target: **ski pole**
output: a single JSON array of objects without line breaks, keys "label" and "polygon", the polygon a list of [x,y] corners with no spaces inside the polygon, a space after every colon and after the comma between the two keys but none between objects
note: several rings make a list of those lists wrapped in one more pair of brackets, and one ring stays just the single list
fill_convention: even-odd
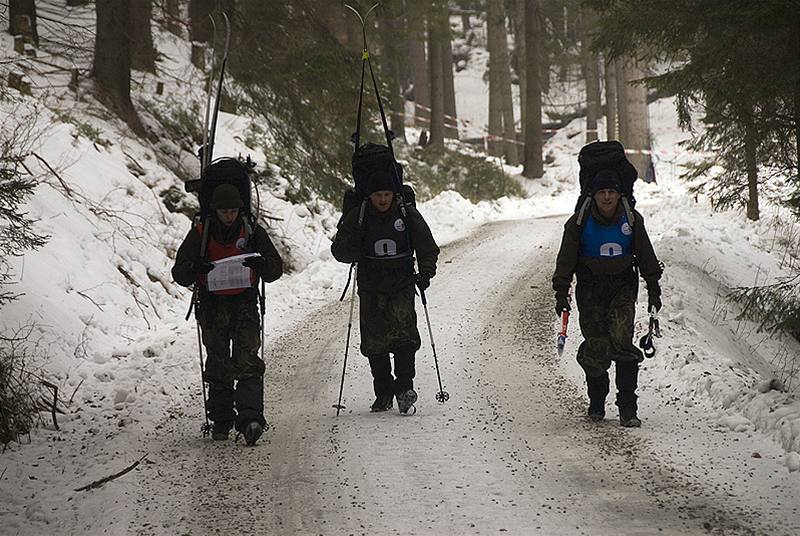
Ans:
[{"label": "ski pole", "polygon": [[566,308],[562,312],[562,328],[557,337],[557,352],[560,357],[563,353],[567,337],[567,331],[570,313]]},{"label": "ski pole", "polygon": [[195,308],[196,326],[201,374],[201,380],[204,408],[204,412],[205,424],[201,426],[201,431],[204,437],[208,436],[212,428],[208,419],[208,413],[207,398],[205,382],[203,375],[204,371],[204,366],[202,344],[201,329],[198,316],[199,304],[196,304]]},{"label": "ski pole", "polygon": [[[355,298],[356,283],[354,281],[351,292],[351,300],[348,324],[348,328],[346,340],[346,344],[344,356],[343,370],[340,384],[340,388],[338,400],[338,403],[332,406],[337,409],[336,415],[339,416],[340,410],[346,408],[342,403],[342,398],[344,381],[345,377],[347,360],[352,326]],[[357,266],[355,262],[351,266],[351,275],[354,268],[357,271]]]},{"label": "ski pole", "polygon": [[420,295],[424,310],[432,348],[437,376],[439,388],[439,391],[436,395],[436,400],[441,403],[444,403],[450,399],[450,394],[443,390],[442,382],[438,362],[438,358],[436,352],[434,340],[432,335],[432,331],[425,293],[421,288],[420,290]]}]

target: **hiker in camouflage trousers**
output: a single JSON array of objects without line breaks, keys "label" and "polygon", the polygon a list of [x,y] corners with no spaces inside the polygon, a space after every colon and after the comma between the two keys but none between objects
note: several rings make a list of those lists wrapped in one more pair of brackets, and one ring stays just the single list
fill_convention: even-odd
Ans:
[{"label": "hiker in camouflage trousers", "polygon": [[575,295],[579,312],[579,324],[584,340],[578,349],[577,360],[585,372],[589,399],[588,417],[595,422],[605,417],[605,402],[609,389],[608,371],[613,361],[616,365],[617,404],[621,426],[639,427],[637,394],[639,364],[643,359],[643,354],[633,343],[633,330],[638,287],[638,271],[647,284],[648,296],[648,311],[661,309],[661,291],[659,283],[662,269],[653,249],[640,213],[631,208],[632,222],[628,222],[628,214],[621,202],[621,181],[617,171],[603,170],[592,179],[592,201],[589,215],[579,227],[577,212],[566,223],[552,281],[556,296],[556,315],[570,309],[568,293],[574,273],[577,281]]},{"label": "hiker in camouflage trousers", "polygon": [[[378,169],[369,179],[368,200],[360,223],[361,205],[345,214],[331,246],[332,255],[340,262],[349,263],[358,262],[357,279],[360,308],[361,353],[369,359],[376,398],[370,409],[375,412],[393,408],[393,399],[397,397],[399,410],[405,414],[417,399],[413,381],[415,374],[415,354],[421,345],[415,309],[415,282],[424,292],[435,274],[439,249],[426,222],[414,206],[406,206],[406,217],[402,216],[390,171]],[[416,254],[419,273],[414,273],[414,254]],[[390,353],[394,355],[394,377],[392,373]]]},{"label": "hiker in camouflage trousers", "polygon": [[[172,274],[175,281],[184,286],[197,284],[200,297],[198,309],[203,341],[207,354],[203,379],[210,385],[206,405],[208,416],[213,422],[212,438],[216,440],[225,440],[233,426],[243,434],[248,444],[253,445],[267,426],[263,413],[263,379],[265,365],[259,354],[261,334],[257,286],[259,278],[267,282],[275,281],[282,275],[283,267],[282,260],[263,227],[245,225],[244,204],[236,187],[229,184],[221,184],[214,189],[211,201],[214,217],[210,218],[206,258],[201,258],[202,223],[190,230],[177,252]],[[208,287],[208,277],[216,265],[211,262],[246,253],[259,253],[246,259],[241,263],[250,269],[250,284],[246,287],[211,291]]]}]

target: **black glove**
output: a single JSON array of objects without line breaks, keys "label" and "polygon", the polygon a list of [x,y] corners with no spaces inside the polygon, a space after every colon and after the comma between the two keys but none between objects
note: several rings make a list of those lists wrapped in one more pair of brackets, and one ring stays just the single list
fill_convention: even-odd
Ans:
[{"label": "black glove", "polygon": [[568,295],[564,294],[556,293],[556,304],[555,309],[557,317],[560,317],[563,311],[565,310],[569,312],[571,308]]},{"label": "black glove", "polygon": [[425,273],[418,273],[416,276],[416,284],[422,293],[430,286],[430,282],[431,276]]},{"label": "black glove", "polygon": [[257,274],[261,274],[265,271],[267,264],[267,260],[260,255],[255,256],[247,257],[242,263],[243,266],[250,268],[256,271]]},{"label": "black glove", "polygon": [[214,264],[205,260],[199,258],[191,262],[190,268],[194,274],[199,275],[206,275],[215,268]]},{"label": "black glove", "polygon": [[657,313],[662,307],[661,294],[661,290],[660,285],[656,282],[651,282],[647,284],[648,292],[648,312],[651,312],[654,308]]}]

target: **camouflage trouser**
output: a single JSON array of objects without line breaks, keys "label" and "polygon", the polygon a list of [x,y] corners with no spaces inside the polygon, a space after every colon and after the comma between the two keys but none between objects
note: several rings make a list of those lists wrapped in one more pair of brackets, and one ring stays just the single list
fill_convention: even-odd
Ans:
[{"label": "camouflage trouser", "polygon": [[208,295],[202,300],[201,315],[202,338],[207,354],[203,378],[209,385],[207,405],[209,419],[216,421],[235,421],[238,429],[253,419],[264,425],[263,408],[263,376],[266,366],[259,356],[260,340],[260,317],[257,306],[257,297],[254,291],[249,291],[233,296],[220,296]]},{"label": "camouflage trouser", "polygon": [[581,332],[585,340],[578,349],[577,360],[588,377],[598,377],[604,375],[613,361],[620,363],[637,363],[643,360],[642,352],[633,344],[633,328],[638,287],[636,272],[631,272],[614,276],[604,276],[578,277],[576,287],[576,300],[580,314],[579,319]]},{"label": "camouflage trouser", "polygon": [[417,351],[421,345],[420,337],[417,327],[414,286],[411,284],[392,294],[377,292],[359,291],[360,309],[361,352],[366,357],[400,351]]}]

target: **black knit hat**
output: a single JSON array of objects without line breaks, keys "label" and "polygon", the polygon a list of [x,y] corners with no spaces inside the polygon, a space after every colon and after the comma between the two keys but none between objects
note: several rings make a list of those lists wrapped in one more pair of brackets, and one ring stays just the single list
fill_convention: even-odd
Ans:
[{"label": "black knit hat", "polygon": [[[396,182],[391,169],[386,167],[378,169],[372,170],[367,179],[367,196],[378,191],[396,191],[395,183]],[[400,165],[396,164],[399,169]],[[399,170],[401,174],[403,172]]]},{"label": "black knit hat", "polygon": [[618,192],[622,192],[622,186],[619,174],[615,170],[605,169],[598,172],[592,180],[591,187],[592,194],[604,189],[612,189]]},{"label": "black knit hat", "polygon": [[239,190],[234,186],[230,184],[221,184],[215,188],[212,195],[211,206],[215,209],[226,209],[241,208],[244,206],[240,196]]}]

